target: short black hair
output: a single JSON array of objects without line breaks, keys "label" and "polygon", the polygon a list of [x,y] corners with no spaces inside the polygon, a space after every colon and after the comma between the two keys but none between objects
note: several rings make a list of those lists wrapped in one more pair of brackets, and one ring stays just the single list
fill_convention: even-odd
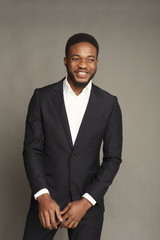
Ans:
[{"label": "short black hair", "polygon": [[83,42],[87,42],[91,44],[96,48],[97,52],[97,56],[98,58],[99,49],[99,45],[97,41],[92,35],[84,33],[80,33],[76,34],[70,37],[67,42],[66,45],[65,50],[65,54],[67,58],[67,55],[69,48],[73,45],[77,43]]}]

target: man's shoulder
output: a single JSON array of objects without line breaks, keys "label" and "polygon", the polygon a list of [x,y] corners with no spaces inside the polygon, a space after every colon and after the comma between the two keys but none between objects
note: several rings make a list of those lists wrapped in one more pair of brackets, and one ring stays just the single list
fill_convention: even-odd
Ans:
[{"label": "man's shoulder", "polygon": [[43,93],[47,92],[51,90],[57,90],[61,89],[62,85],[63,87],[63,83],[64,77],[63,79],[59,81],[45,86],[38,88],[36,88],[37,91],[41,93]]},{"label": "man's shoulder", "polygon": [[96,93],[101,95],[104,99],[107,99],[113,101],[115,98],[115,96],[107,91],[94,84],[93,83],[93,87]]}]

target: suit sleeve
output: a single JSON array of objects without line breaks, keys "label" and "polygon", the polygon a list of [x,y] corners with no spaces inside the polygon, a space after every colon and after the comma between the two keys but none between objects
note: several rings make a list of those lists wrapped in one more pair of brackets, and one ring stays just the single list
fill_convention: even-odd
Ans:
[{"label": "suit sleeve", "polygon": [[103,162],[99,168],[97,173],[92,183],[87,187],[86,192],[90,194],[97,202],[97,203],[101,203],[104,195],[108,189],[118,171],[120,165],[122,161],[121,159],[122,145],[122,119],[121,110],[116,97],[115,97],[111,113],[107,124],[106,127],[103,140]]},{"label": "suit sleeve", "polygon": [[40,190],[40,189],[47,188],[47,184],[46,184],[43,166],[43,151],[44,135],[43,122],[40,108],[38,95],[38,91],[36,88],[29,104],[27,116],[26,120],[25,133],[24,145],[23,152],[23,156],[26,173],[33,193],[34,194]]}]

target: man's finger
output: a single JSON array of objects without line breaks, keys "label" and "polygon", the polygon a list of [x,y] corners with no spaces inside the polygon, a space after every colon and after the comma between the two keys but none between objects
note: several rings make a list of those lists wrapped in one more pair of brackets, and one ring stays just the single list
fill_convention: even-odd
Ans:
[{"label": "man's finger", "polygon": [[69,203],[60,213],[63,215],[64,214],[69,210],[70,206]]},{"label": "man's finger", "polygon": [[71,221],[68,225],[67,228],[74,228],[74,227],[76,223],[75,221]]},{"label": "man's finger", "polygon": [[39,214],[39,218],[42,226],[45,227],[45,221],[43,215],[44,214]]},{"label": "man's finger", "polygon": [[55,218],[55,213],[51,213],[53,214],[50,214],[50,223],[52,227],[52,228],[57,229],[57,224]]},{"label": "man's finger", "polygon": [[47,211],[44,215],[45,225],[45,227],[51,230],[53,229],[53,227],[51,223],[51,219],[49,214]]},{"label": "man's finger", "polygon": [[73,228],[76,228],[78,226],[79,222],[78,220],[74,223]]},{"label": "man's finger", "polygon": [[56,209],[56,216],[58,220],[58,222],[63,222],[63,219],[61,215],[59,210]]},{"label": "man's finger", "polygon": [[63,221],[67,219],[68,217],[69,219],[69,213],[67,211],[65,215],[63,215]]},{"label": "man's finger", "polygon": [[71,223],[71,219],[66,219],[68,220],[64,221],[65,222],[61,224],[60,227],[61,228],[67,228],[70,223]]}]

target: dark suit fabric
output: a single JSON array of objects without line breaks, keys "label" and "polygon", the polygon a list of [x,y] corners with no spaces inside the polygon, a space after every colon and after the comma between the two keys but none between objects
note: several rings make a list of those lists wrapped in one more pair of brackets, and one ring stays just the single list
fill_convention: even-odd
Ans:
[{"label": "dark suit fabric", "polygon": [[[122,126],[121,111],[116,97],[115,97],[103,90],[93,84],[88,105],[79,130],[74,146],[73,146],[63,98],[63,79],[60,82],[35,90],[30,102],[26,122],[26,127],[23,153],[26,172],[32,190],[32,194],[34,194],[43,188],[47,188],[50,192],[52,196],[62,208],[67,204],[68,198],[72,201],[79,200],[86,191],[97,201],[96,205],[102,208],[104,195],[112,182],[119,168],[121,161],[122,137]],[[103,142],[103,162],[100,166],[100,147]]]},{"label": "dark suit fabric", "polygon": [[[84,239],[91,240],[98,240],[100,239],[103,221],[103,216],[104,210],[103,206],[95,205],[94,207],[90,208],[84,217],[80,222],[77,228],[73,229],[68,229],[68,234],[69,240],[86,240]],[[51,231],[46,229],[41,226],[38,215],[38,203],[32,198],[31,202],[32,202],[29,210],[26,223],[23,240],[52,240],[55,235],[57,231],[58,230],[53,230]]]}]

